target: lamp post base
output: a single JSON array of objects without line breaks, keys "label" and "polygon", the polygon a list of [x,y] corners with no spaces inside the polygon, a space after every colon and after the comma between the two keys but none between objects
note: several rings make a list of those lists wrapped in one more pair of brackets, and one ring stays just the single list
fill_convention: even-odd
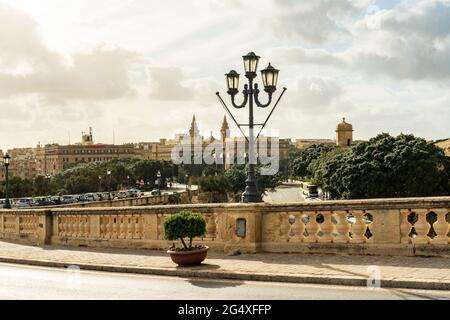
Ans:
[{"label": "lamp post base", "polygon": [[9,201],[7,202],[5,202],[5,204],[3,206],[4,209],[11,209],[11,205]]},{"label": "lamp post base", "polygon": [[260,195],[256,192],[248,192],[248,190],[247,190],[242,194],[241,201],[243,203],[257,203],[262,202],[262,199]]}]

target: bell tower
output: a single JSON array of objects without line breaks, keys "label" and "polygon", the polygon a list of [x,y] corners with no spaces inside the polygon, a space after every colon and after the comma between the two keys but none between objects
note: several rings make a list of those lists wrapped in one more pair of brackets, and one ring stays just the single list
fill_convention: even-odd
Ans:
[{"label": "bell tower", "polygon": [[337,146],[344,147],[348,147],[352,145],[353,145],[353,128],[351,124],[346,122],[345,118],[343,118],[343,121],[337,125],[336,132],[336,142]]}]

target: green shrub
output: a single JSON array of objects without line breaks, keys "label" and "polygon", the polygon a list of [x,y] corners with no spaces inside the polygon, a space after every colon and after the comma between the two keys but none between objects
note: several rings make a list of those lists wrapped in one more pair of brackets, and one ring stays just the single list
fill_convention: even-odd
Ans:
[{"label": "green shrub", "polygon": [[[164,222],[165,238],[172,241],[179,239],[183,245],[182,250],[192,250],[192,239],[195,237],[200,237],[206,234],[206,221],[202,214],[188,211],[182,211],[168,217]],[[183,238],[188,238],[189,240],[188,245]]]},{"label": "green shrub", "polygon": [[172,194],[170,194],[168,198],[169,204],[177,204],[181,203],[181,195],[179,193],[175,192]]}]

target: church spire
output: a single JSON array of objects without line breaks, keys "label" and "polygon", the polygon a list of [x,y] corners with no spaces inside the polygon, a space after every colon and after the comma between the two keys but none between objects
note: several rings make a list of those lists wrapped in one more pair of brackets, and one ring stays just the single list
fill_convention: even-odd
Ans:
[{"label": "church spire", "polygon": [[194,113],[193,117],[189,132],[190,136],[193,137],[198,136],[199,134],[199,130],[197,126],[195,115]]},{"label": "church spire", "polygon": [[224,140],[226,138],[229,131],[229,126],[225,115],[224,117],[221,129],[222,140]]}]

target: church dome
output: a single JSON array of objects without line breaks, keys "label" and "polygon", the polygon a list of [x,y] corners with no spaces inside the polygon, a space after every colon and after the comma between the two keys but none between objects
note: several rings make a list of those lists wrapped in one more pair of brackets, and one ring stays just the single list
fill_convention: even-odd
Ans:
[{"label": "church dome", "polygon": [[343,120],[343,121],[337,125],[337,127],[336,131],[353,131],[353,129],[352,125],[346,122],[344,117]]}]

